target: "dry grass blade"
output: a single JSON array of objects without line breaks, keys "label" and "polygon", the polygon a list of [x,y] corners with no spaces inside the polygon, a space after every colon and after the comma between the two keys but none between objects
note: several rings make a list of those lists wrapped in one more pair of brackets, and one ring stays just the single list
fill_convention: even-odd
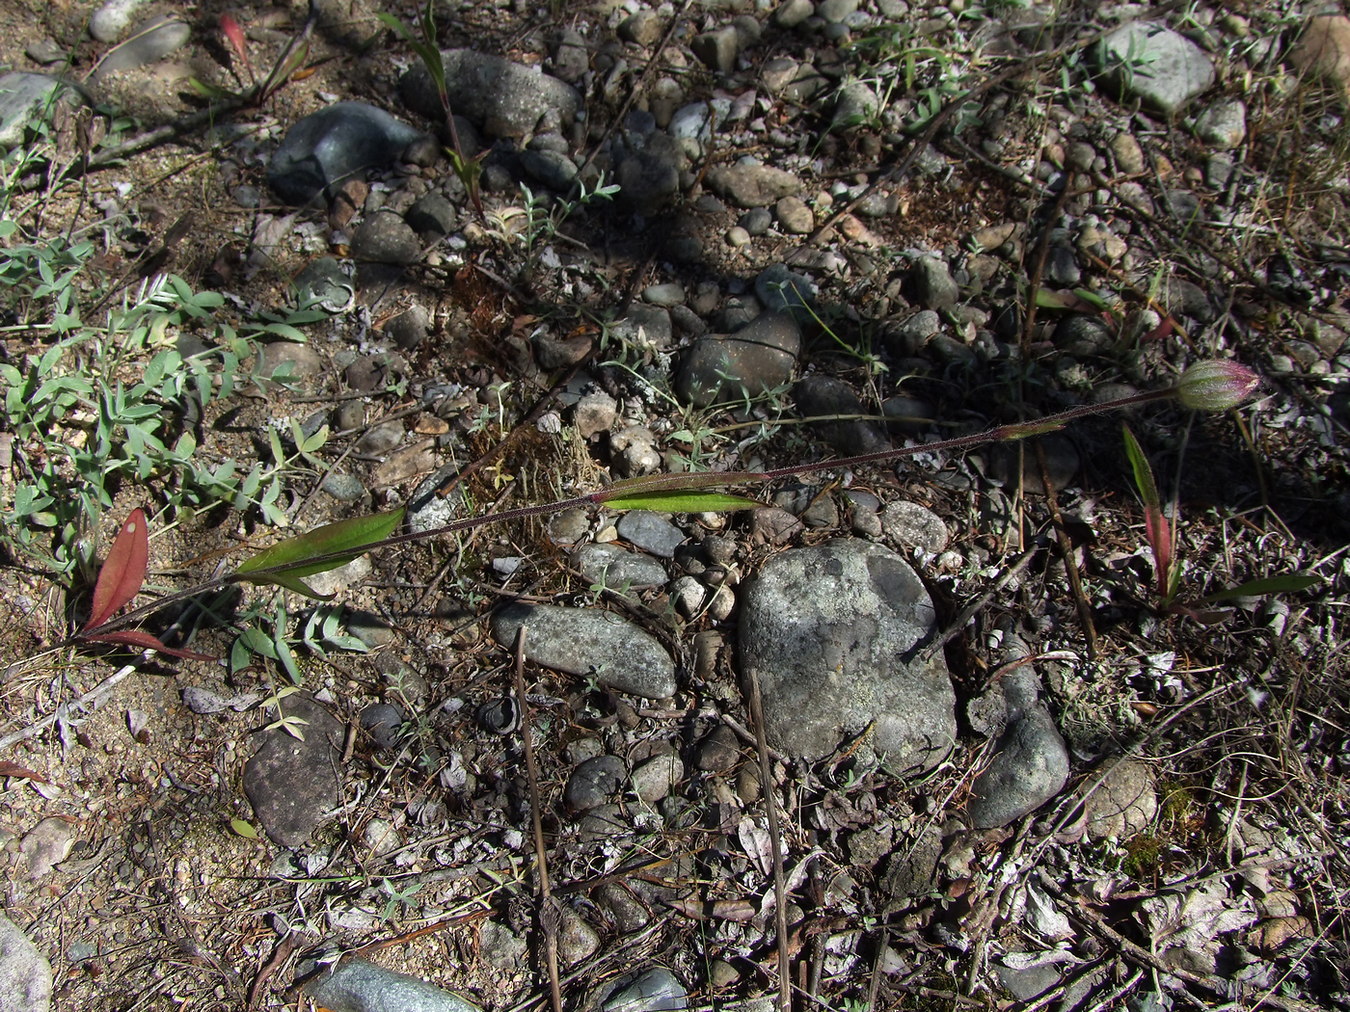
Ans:
[{"label": "dry grass blade", "polygon": [[779,979],[779,1012],[791,1012],[792,983],[791,979],[788,928],[786,916],[787,894],[781,831],[774,788],[773,771],[766,737],[759,682],[753,667],[745,671],[745,689],[755,738],[761,781],[761,795],[764,801],[770,839],[775,900],[775,924]]},{"label": "dry grass blade", "polygon": [[540,904],[538,920],[544,935],[546,968],[549,980],[551,1001],[554,1012],[562,1012],[563,1007],[560,977],[558,966],[558,937],[560,926],[560,916],[557,901],[553,895],[548,869],[547,850],[543,831],[541,800],[538,784],[538,772],[534,753],[527,697],[523,674],[526,628],[522,624],[517,635],[513,668],[515,693],[520,715],[520,726],[530,800],[532,829],[536,860]]}]

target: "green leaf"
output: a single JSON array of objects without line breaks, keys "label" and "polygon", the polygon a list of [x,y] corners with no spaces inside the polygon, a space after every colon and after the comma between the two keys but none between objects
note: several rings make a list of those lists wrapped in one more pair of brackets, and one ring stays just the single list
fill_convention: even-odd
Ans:
[{"label": "green leaf", "polygon": [[1161,502],[1150,465],[1139,443],[1128,426],[1123,426],[1123,431],[1126,453],[1133,472],[1134,481],[1142,502],[1147,509],[1161,509]]},{"label": "green leaf", "polygon": [[241,819],[235,818],[230,820],[230,827],[239,836],[252,840],[258,840],[258,834],[255,828],[249,823]]},{"label": "green leaf", "polygon": [[604,499],[605,505],[616,510],[640,509],[669,512],[714,512],[761,508],[763,504],[751,498],[719,492],[708,492],[668,490],[643,493]]},{"label": "green leaf", "polygon": [[1287,593],[1298,592],[1309,589],[1322,583],[1322,578],[1314,575],[1294,574],[1288,574],[1249,581],[1234,588],[1206,595],[1201,600],[1216,602],[1276,593]]},{"label": "green leaf", "polygon": [[271,546],[244,562],[235,572],[233,579],[263,584],[275,584],[312,597],[321,597],[302,582],[304,577],[338,568],[363,554],[370,547],[388,537],[402,521],[405,510],[401,507],[389,512],[339,521]]}]

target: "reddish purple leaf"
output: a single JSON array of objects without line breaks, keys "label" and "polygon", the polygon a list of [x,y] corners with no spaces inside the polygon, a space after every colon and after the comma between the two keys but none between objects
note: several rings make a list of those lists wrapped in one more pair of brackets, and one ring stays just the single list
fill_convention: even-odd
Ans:
[{"label": "reddish purple leaf", "polygon": [[1170,525],[1160,507],[1147,507],[1145,512],[1146,536],[1155,560],[1155,570],[1158,592],[1161,597],[1168,598],[1170,589],[1171,555],[1172,545]]},{"label": "reddish purple leaf", "polygon": [[148,539],[146,518],[142,509],[136,508],[129,516],[116,537],[101,569],[95,586],[90,617],[82,630],[87,632],[104,624],[120,609],[134,599],[143,584],[148,564]]},{"label": "reddish purple leaf", "polygon": [[252,76],[252,70],[248,55],[247,41],[243,30],[236,20],[229,14],[221,14],[219,21],[219,27],[236,54]]},{"label": "reddish purple leaf", "polygon": [[81,637],[85,641],[90,641],[135,647],[144,650],[148,649],[179,658],[207,661],[217,660],[213,656],[192,651],[168,647],[153,635],[137,630],[121,630],[113,632],[88,634]]}]

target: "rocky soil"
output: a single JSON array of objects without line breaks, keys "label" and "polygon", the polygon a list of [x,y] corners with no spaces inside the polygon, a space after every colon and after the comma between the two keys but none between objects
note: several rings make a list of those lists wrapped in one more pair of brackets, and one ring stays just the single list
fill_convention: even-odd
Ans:
[{"label": "rocky soil", "polygon": [[[217,313],[172,335],[186,353],[253,318],[280,321],[231,397],[196,419],[166,404],[210,463],[264,456],[270,431],[330,434],[314,466],[291,471],[278,513],[292,529],[403,506],[410,530],[590,491],[613,479],[680,470],[764,470],[903,447],[920,448],[900,463],[835,469],[748,489],[764,508],[732,514],[571,509],[381,551],[313,580],[336,606],[278,596],[300,665],[299,692],[276,661],[238,654],[244,617],[275,614],[265,587],[182,621],[194,648],[236,663],[43,652],[67,632],[76,599],[18,555],[4,559],[0,725],[5,890],[0,942],[0,1008],[404,1010],[894,1008],[1350,1008],[1350,678],[1339,633],[1349,580],[1347,194],[1350,22],[1334,4],[1063,4],[906,0],[609,2],[568,9],[472,0],[435,6],[449,109],[413,48],[376,15],[417,23],[420,10],[343,0],[287,5],[112,1],[96,9],[21,0],[5,12],[0,143],[64,151],[11,200],[30,237],[70,229],[98,238],[98,273],[131,287],[164,271],[227,297]],[[1201,418],[1162,402],[1125,417],[1177,507],[1178,595],[1161,600],[1117,415],[959,455],[925,448],[939,440],[1169,384],[1201,359],[1237,360],[1262,375],[1260,394],[1236,412]],[[220,554],[279,536],[257,512],[221,508],[151,527],[155,589],[207,579]],[[105,546],[129,511],[166,493],[155,481],[125,490],[97,533]],[[1220,596],[1244,582],[1296,573],[1319,578],[1307,591]],[[300,56],[262,103],[234,100],[289,51]],[[2,361],[20,362],[46,339],[6,325]],[[23,447],[5,457],[2,504]]]}]

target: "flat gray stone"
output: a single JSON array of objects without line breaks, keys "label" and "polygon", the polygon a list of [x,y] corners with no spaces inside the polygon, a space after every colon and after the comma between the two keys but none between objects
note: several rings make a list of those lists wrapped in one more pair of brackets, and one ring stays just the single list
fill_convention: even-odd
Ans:
[{"label": "flat gray stone", "polygon": [[163,59],[187,43],[191,37],[191,28],[184,22],[164,16],[138,26],[130,37],[107,53],[88,78],[88,84],[93,86],[112,73],[136,69]]},{"label": "flat gray stone", "polygon": [[245,765],[243,777],[244,791],[268,837],[281,846],[293,848],[306,844],[326,813],[337,806],[341,783],[341,761],[345,728],[326,709],[304,693],[294,693],[280,701],[284,715],[308,721],[299,728],[304,737],[303,742],[279,727],[257,732],[258,748]]},{"label": "flat gray stone", "polygon": [[330,973],[323,972],[305,984],[303,990],[319,1006],[334,1012],[389,1012],[396,1009],[400,1012],[479,1012],[478,1007],[455,995],[419,978],[393,971],[357,958],[348,958]]},{"label": "flat gray stone", "polygon": [[660,966],[633,976],[622,978],[611,988],[600,1004],[601,1012],[665,1012],[688,1009],[688,994],[684,987],[670,971]]},{"label": "flat gray stone", "polygon": [[1215,79],[1213,62],[1197,45],[1182,35],[1155,22],[1137,21],[1124,25],[1106,37],[1099,46],[1098,59],[1107,87],[1124,101],[1136,100],[1147,108],[1168,117],[1176,115],[1189,103],[1211,87]]},{"label": "flat gray stone", "polygon": [[267,173],[269,186],[287,203],[304,205],[321,196],[329,196],[341,183],[370,169],[389,165],[399,158],[407,146],[425,135],[380,109],[362,102],[340,102],[302,118],[293,125],[269,161]]},{"label": "flat gray stone", "polygon": [[940,650],[928,660],[918,655],[934,636],[937,618],[927,591],[908,563],[886,548],[862,541],[836,540],[818,546],[785,551],[770,559],[743,589],[739,632],[740,662],[759,678],[769,742],[790,756],[815,760],[835,752],[851,737],[871,729],[861,745],[897,774],[931,769],[949,753],[956,735],[955,694]]},{"label": "flat gray stone", "polygon": [[75,827],[64,819],[52,816],[42,820],[25,834],[20,844],[22,862],[29,880],[35,882],[44,877],[69,856],[76,839]]},{"label": "flat gray stone", "polygon": [[91,15],[89,25],[89,33],[96,41],[106,44],[111,44],[119,40],[129,26],[137,10],[145,5],[148,0],[108,0]]},{"label": "flat gray stone", "polygon": [[775,167],[758,164],[737,163],[730,165],[718,165],[708,171],[706,180],[713,192],[743,208],[768,207],[783,197],[799,194],[803,187],[802,179],[798,175]]},{"label": "flat gray stone", "polygon": [[614,545],[597,543],[584,546],[576,554],[575,559],[583,578],[594,584],[602,584],[606,587],[619,590],[625,587],[634,589],[662,585],[668,580],[668,574],[660,563],[646,555],[625,550]]},{"label": "flat gray stone", "polygon": [[648,510],[630,510],[622,515],[616,525],[619,535],[640,549],[665,558],[673,558],[676,549],[689,537],[684,531],[659,514]]},{"label": "flat gray stone", "polygon": [[493,636],[503,645],[514,649],[518,629],[526,627],[525,656],[533,662],[578,676],[594,675],[601,684],[635,695],[656,699],[671,696],[676,688],[674,661],[658,641],[634,624],[608,611],[517,603],[497,611],[492,620]]},{"label": "flat gray stone", "polygon": [[49,962],[21,929],[0,913],[0,1012],[46,1012],[50,1009],[53,990],[53,977]]},{"label": "flat gray stone", "polygon": [[23,143],[31,127],[50,120],[50,108],[57,100],[79,105],[83,101],[79,89],[74,86],[49,75],[23,72],[12,72],[0,76],[0,149],[8,149]]},{"label": "flat gray stone", "polygon": [[1083,803],[1087,835],[1094,839],[1114,839],[1125,840],[1142,832],[1150,825],[1158,810],[1155,773],[1149,764],[1136,759],[1122,758],[1109,761],[1093,776],[1088,778],[1088,785],[1096,783],[1096,787]]},{"label": "flat gray stone", "polygon": [[801,329],[790,312],[768,312],[762,313],[744,327],[731,334],[704,336],[695,342],[677,367],[674,384],[677,395],[687,403],[702,407],[724,400],[759,396],[788,382],[795,367],[801,348]]},{"label": "flat gray stone", "polygon": [[[520,137],[538,130],[542,120],[555,128],[570,125],[580,108],[580,97],[574,88],[559,79],[543,73],[541,69],[466,49],[450,49],[442,53],[451,108],[482,126],[493,137]],[[399,83],[400,95],[410,108],[431,120],[440,121],[443,117],[441,101],[425,67],[419,63],[404,74]]]}]

